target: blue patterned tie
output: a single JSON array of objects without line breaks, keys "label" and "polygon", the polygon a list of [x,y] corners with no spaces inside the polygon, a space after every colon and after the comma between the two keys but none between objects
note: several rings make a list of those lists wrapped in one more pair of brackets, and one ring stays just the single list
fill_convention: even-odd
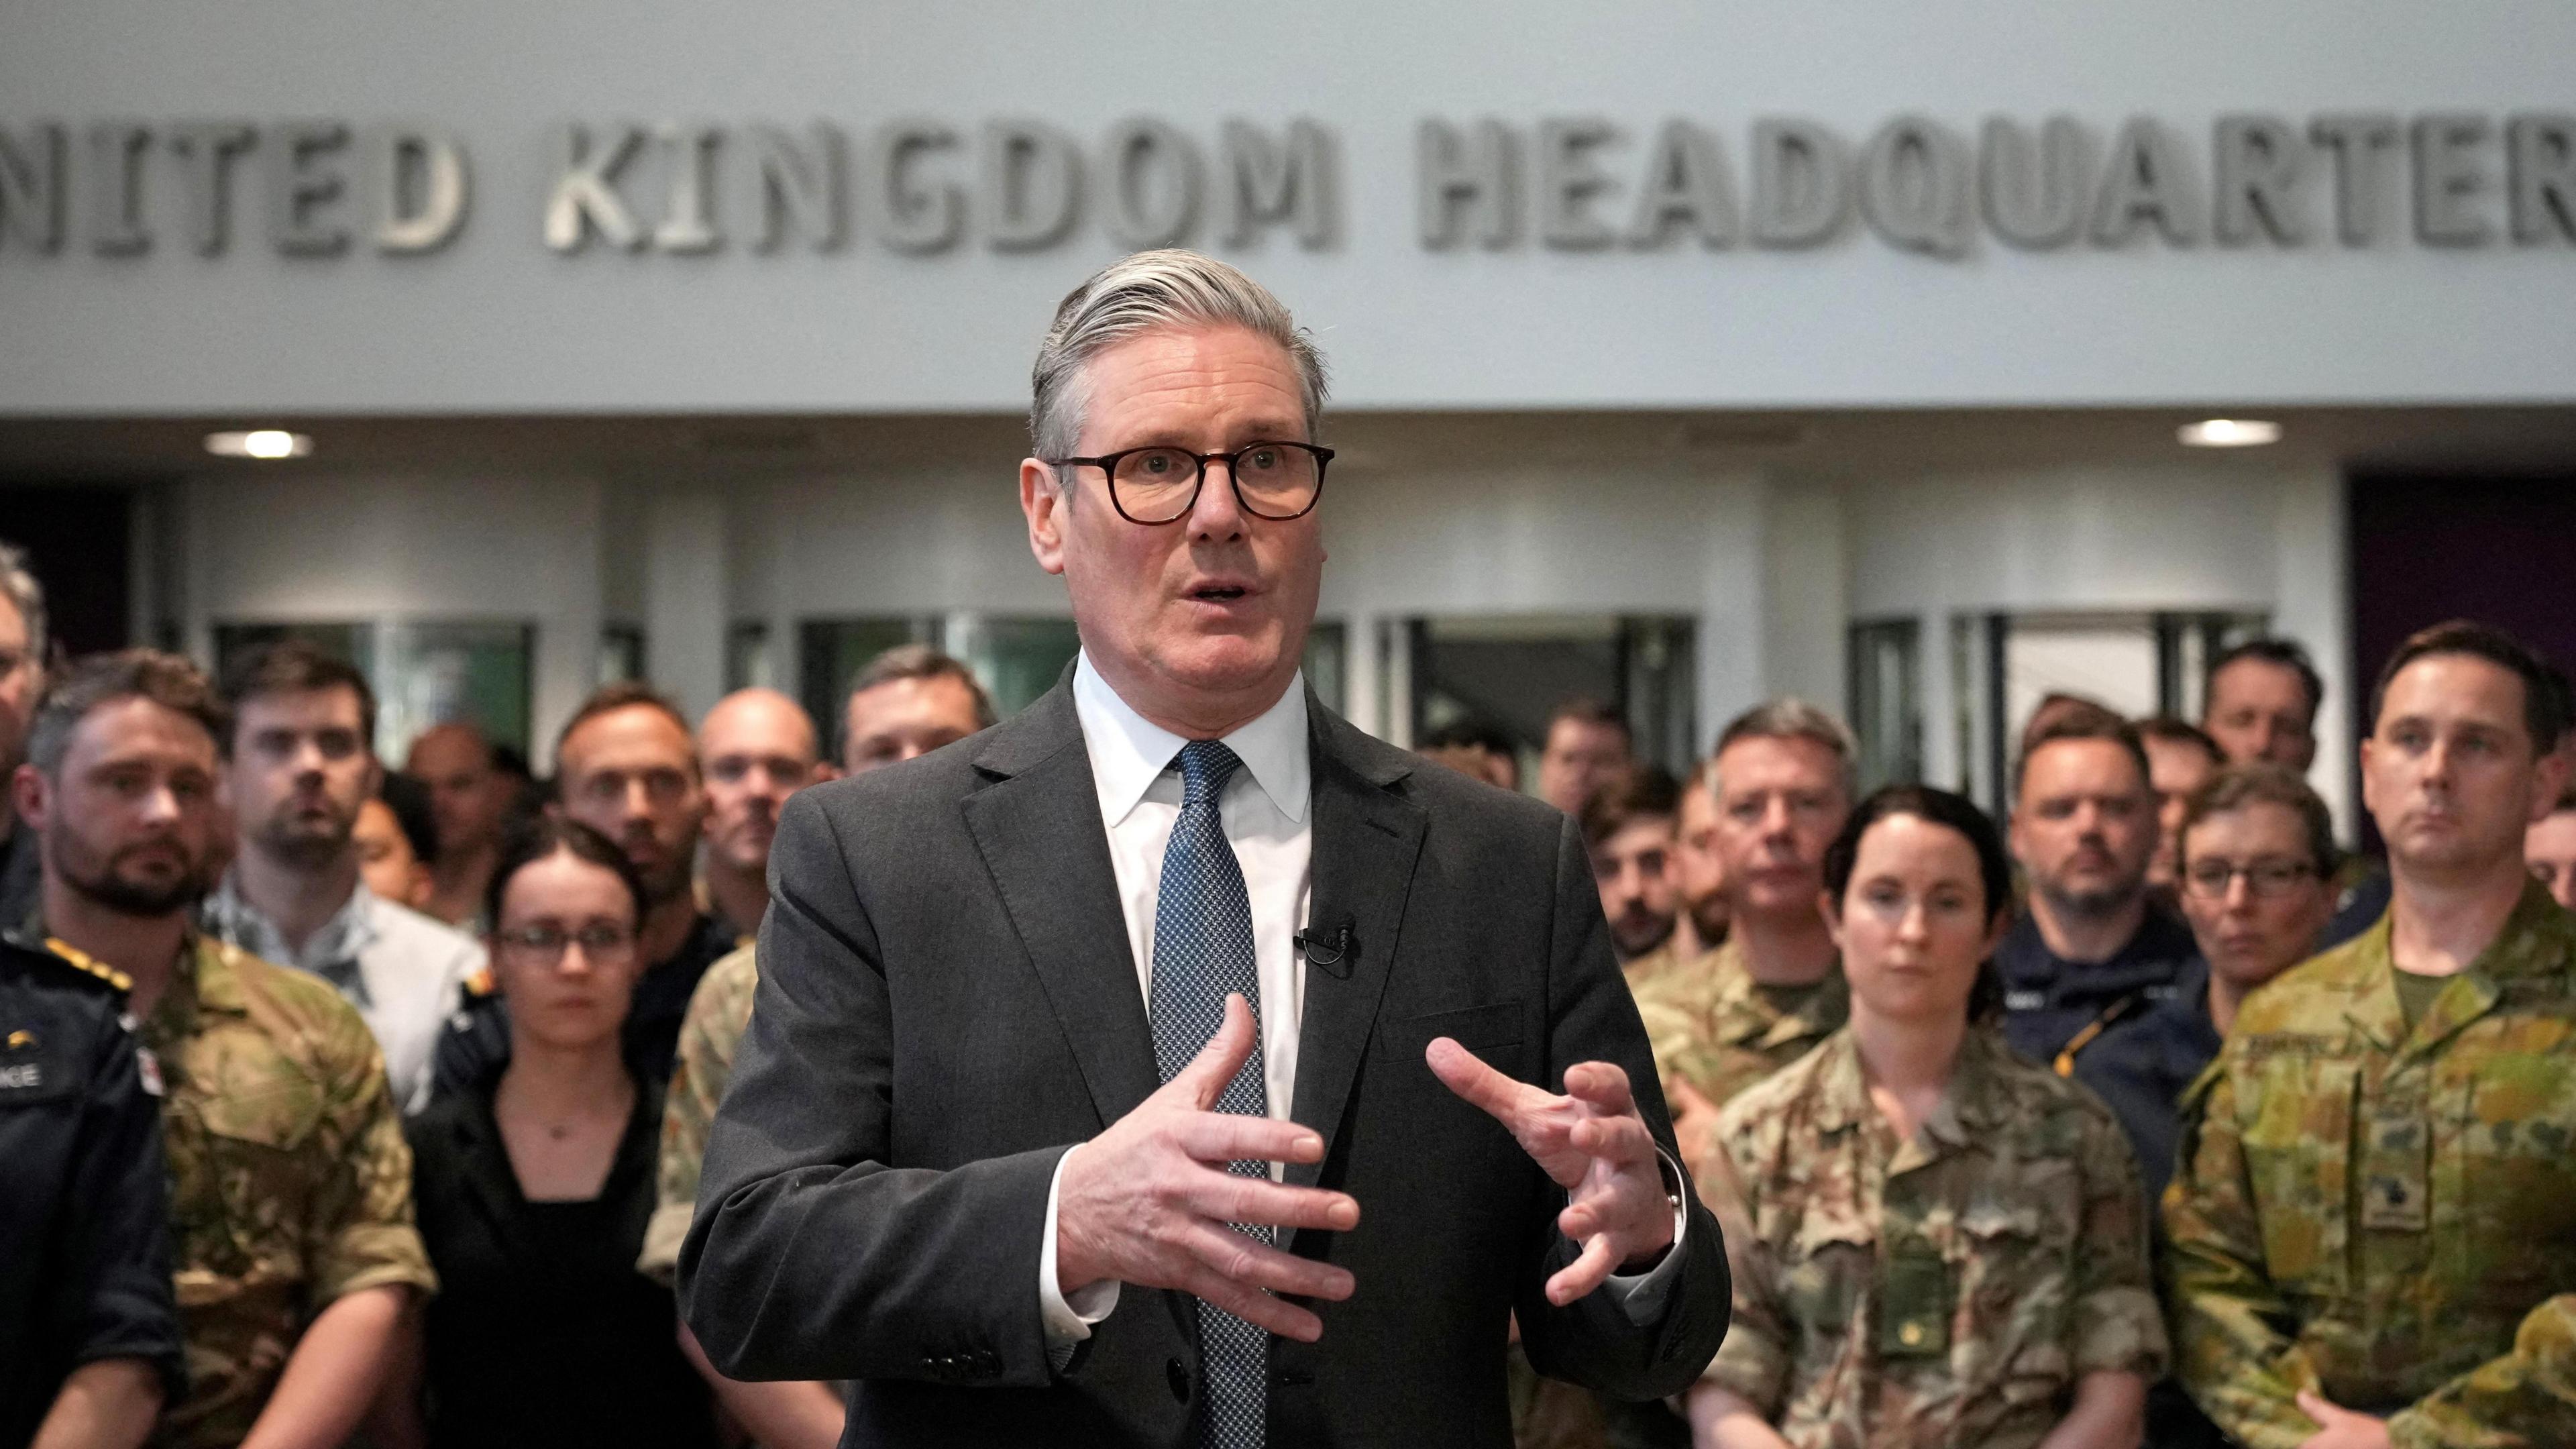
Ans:
[{"label": "blue patterned tie", "polygon": [[[1242,761],[1220,742],[1204,740],[1187,743],[1176,756],[1185,795],[1164,856],[1157,905],[1149,1014],[1160,1076],[1166,1082],[1188,1065],[1222,1026],[1226,996],[1239,992],[1253,1011],[1257,1031],[1254,1050],[1219,1098],[1215,1110],[1254,1116],[1267,1114],[1262,1053],[1258,1038],[1260,997],[1247,891],[1238,859],[1223,830],[1219,800]],[[1200,1442],[1207,1449],[1261,1449],[1265,1439],[1268,1332],[1201,1300],[1199,1318],[1206,1402]],[[1233,1174],[1267,1178],[1267,1162],[1241,1159],[1228,1164]],[[1237,1224],[1234,1229],[1263,1243],[1272,1241],[1269,1228]]]}]

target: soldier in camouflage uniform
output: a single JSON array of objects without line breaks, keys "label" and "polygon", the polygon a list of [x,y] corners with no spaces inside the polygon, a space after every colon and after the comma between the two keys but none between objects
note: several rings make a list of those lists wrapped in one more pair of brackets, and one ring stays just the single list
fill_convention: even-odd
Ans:
[{"label": "soldier in camouflage uniform", "polygon": [[734,1057],[750,1020],[757,975],[755,948],[747,944],[709,966],[690,1002],[680,1031],[673,1075],[667,1091],[658,1162],[657,1207],[647,1227],[638,1270],[668,1285],[674,1281],[679,1250],[693,1219],[707,1136],[731,1073]]},{"label": "soldier in camouflage uniform", "polygon": [[1757,982],[1746,963],[1743,943],[1731,939],[1694,971],[1669,973],[1639,990],[1636,1000],[1669,1095],[1678,1083],[1714,1106],[1722,1106],[1747,1088],[1802,1057],[1843,1024],[1848,1012],[1849,991],[1838,966],[1812,985],[1776,987]]},{"label": "soldier in camouflage uniform", "polygon": [[404,1350],[407,1311],[435,1282],[412,1222],[409,1157],[377,1044],[365,1023],[327,982],[255,958],[194,932],[189,912],[204,891],[218,823],[214,784],[224,716],[203,676],[182,658],[140,650],[85,660],[53,687],[35,719],[17,798],[45,844],[41,908],[31,930],[60,958],[129,976],[141,1044],[161,1083],[177,1301],[186,1350],[186,1392],[165,1413],[156,1442],[184,1448],[237,1444],[258,1429],[302,1443],[347,1440]]},{"label": "soldier in camouflage uniform", "polygon": [[2150,1285],[2145,1214],[2128,1143],[2106,1108],[2082,1088],[2013,1056],[1988,1029],[1966,1035],[1941,1110],[1900,1144],[1872,1104],[1858,1051],[1847,1028],[1797,1064],[1740,1095],[1721,1116],[1721,1139],[1732,1162],[1753,1236],[1739,1246],[1733,1326],[1705,1378],[1757,1409],[1795,1449],[1970,1445],[2002,1449],[2038,1444],[2063,1418],[2080,1379],[2095,1372],[2138,1376],[2138,1393],[2166,1367],[2166,1332]]},{"label": "soldier in camouflage uniform", "polygon": [[411,1163],[376,1042],[364,1022],[327,982],[258,959],[207,937],[197,935],[141,1032],[165,1079],[165,1146],[171,1170],[177,1292],[187,1343],[188,1392],[165,1417],[165,1443],[208,1446],[238,1442],[258,1419],[304,1332],[327,1307],[367,1289],[387,1288],[428,1293],[436,1283],[411,1217]]},{"label": "soldier in camouflage uniform", "polygon": [[1728,1235],[1735,1290],[1733,1326],[1689,1404],[1703,1443],[1730,1449],[2030,1449],[2134,1449],[2149,1382],[2164,1371],[2168,1344],[2151,1285],[2145,1205],[2125,1136],[2108,1110],[2084,1088],[2014,1056],[1986,1020],[1995,988],[1989,958],[2011,911],[2011,869],[1999,830],[1971,803],[1945,791],[1895,786],[1864,801],[1826,855],[1824,873],[1851,982],[1852,1020],[1807,1057],[1740,1094],[1720,1115],[1719,1136],[1740,1222]]},{"label": "soldier in camouflage uniform", "polygon": [[2389,847],[2394,903],[2370,931],[2262,986],[2243,1003],[2220,1058],[2188,1099],[2183,1164],[2165,1200],[2168,1292],[2183,1382],[2245,1449],[2576,1445],[2576,925],[2522,869],[2521,831],[2556,798],[2567,763],[2533,743],[2557,739],[2566,711],[2526,650],[2488,629],[2452,625],[2410,639],[2382,676],[2363,753],[2365,798]]},{"label": "soldier in camouflage uniform", "polygon": [[1834,945],[1819,907],[1822,853],[1844,825],[1852,803],[1854,744],[1842,723],[1801,700],[1785,699],[1758,706],[1727,724],[1704,775],[1715,806],[1714,848],[1720,857],[1729,933],[1722,947],[1688,966],[1663,972],[1636,992],[1686,1162],[1704,1186],[1716,1110],[1746,1087],[1804,1055],[1844,1021],[1848,998]]}]

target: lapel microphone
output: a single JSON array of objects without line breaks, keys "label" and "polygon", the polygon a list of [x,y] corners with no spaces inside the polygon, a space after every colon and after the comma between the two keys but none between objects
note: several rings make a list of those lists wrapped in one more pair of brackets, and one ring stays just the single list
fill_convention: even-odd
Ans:
[{"label": "lapel microphone", "polygon": [[1326,971],[1337,979],[1348,979],[1356,952],[1351,921],[1344,919],[1328,934],[1312,928],[1295,933],[1291,940],[1305,955],[1309,963]]}]

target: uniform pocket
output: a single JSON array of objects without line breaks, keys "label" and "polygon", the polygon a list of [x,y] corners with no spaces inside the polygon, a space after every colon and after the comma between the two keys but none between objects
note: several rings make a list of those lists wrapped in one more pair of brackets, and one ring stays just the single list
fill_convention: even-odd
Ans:
[{"label": "uniform pocket", "polygon": [[[2069,1261],[2073,1222],[2038,1201],[1980,1198],[1959,1214],[1955,1257],[1960,1290],[1952,1337],[1989,1359],[1983,1368],[2001,1381],[2024,1375],[2052,1354],[2061,1371],[2069,1313]],[[2041,1376],[2051,1378],[2051,1393],[2064,1376],[2050,1374],[2042,1363]]]},{"label": "uniform pocket", "polygon": [[2539,1054],[2505,1052],[2477,1061],[2458,1128],[2462,1169],[2460,1204],[2470,1261],[2466,1277],[2510,1304],[2526,1306],[2576,1284],[2576,1151],[2576,1062],[2563,1053]]},{"label": "uniform pocket", "polygon": [[2266,1264],[2275,1284],[2301,1294],[2341,1294],[2344,1290],[2354,1112],[2359,1080],[2357,1062],[2311,1060],[2302,1055],[2283,1054],[2246,1064],[2238,1091],[2239,1135],[2254,1200],[2259,1206]]}]

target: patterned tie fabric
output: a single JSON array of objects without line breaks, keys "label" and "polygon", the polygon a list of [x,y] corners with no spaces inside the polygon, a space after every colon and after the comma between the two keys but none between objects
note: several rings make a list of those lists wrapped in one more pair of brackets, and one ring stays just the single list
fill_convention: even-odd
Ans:
[{"label": "patterned tie fabric", "polygon": [[[1226,996],[1239,992],[1252,1008],[1256,1025],[1256,1047],[1218,1099],[1216,1110],[1259,1117],[1267,1111],[1262,1051],[1258,1042],[1260,999],[1247,891],[1238,859],[1222,828],[1219,797],[1242,761],[1220,742],[1203,740],[1186,744],[1175,759],[1184,781],[1184,798],[1163,859],[1156,913],[1149,1015],[1160,1076],[1166,1083],[1198,1054],[1222,1026]],[[1200,1442],[1204,1449],[1261,1449],[1265,1441],[1268,1332],[1201,1300],[1199,1318],[1206,1401]],[[1228,1164],[1234,1175],[1268,1177],[1268,1163],[1242,1159]],[[1235,1230],[1264,1243],[1272,1241],[1269,1228],[1237,1224]]]}]

